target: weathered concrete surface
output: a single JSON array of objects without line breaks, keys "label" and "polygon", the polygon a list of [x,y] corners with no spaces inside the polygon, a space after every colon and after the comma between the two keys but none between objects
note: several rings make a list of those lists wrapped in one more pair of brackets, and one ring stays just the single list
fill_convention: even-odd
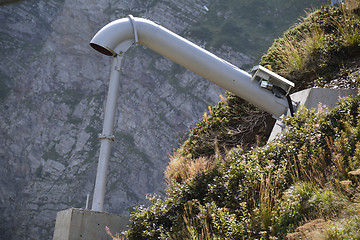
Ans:
[{"label": "weathered concrete surface", "polygon": [[311,89],[306,89],[295,93],[291,95],[291,99],[296,102],[300,105],[302,105],[308,109],[312,109],[313,108],[317,110],[322,107],[326,107],[330,109],[334,108],[337,104],[339,98],[350,95],[356,95],[356,89],[340,89],[318,88],[309,88]]},{"label": "weathered concrete surface", "polygon": [[[331,109],[335,107],[339,98],[350,95],[356,95],[356,89],[341,89],[319,88],[310,88],[291,94],[292,101],[298,103],[298,110],[300,106],[302,106],[308,109],[316,109],[317,112],[320,109]],[[272,131],[268,140],[268,143],[274,139],[278,136],[285,130],[283,124],[281,120],[277,120]]]},{"label": "weathered concrete surface", "polygon": [[[126,230],[127,225],[129,222],[129,217],[120,215],[110,214],[103,212],[96,212],[88,210],[72,208],[58,212],[56,219],[56,223],[54,233],[53,240],[111,240],[112,238],[106,233],[105,229],[106,225],[110,230],[116,230],[116,233]],[[114,231],[111,234],[115,235]]]}]

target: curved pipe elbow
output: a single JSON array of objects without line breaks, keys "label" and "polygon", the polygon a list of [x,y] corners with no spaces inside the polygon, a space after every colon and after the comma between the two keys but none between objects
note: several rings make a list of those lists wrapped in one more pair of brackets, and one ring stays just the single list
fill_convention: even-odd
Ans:
[{"label": "curved pipe elbow", "polygon": [[106,25],[101,29],[95,35],[90,42],[91,47],[92,47],[99,52],[106,55],[110,56],[114,56],[119,53],[115,52],[118,45],[125,41],[130,40],[134,38],[132,34],[131,34],[133,29],[129,19],[124,18],[112,22]]},{"label": "curved pipe elbow", "polygon": [[168,41],[168,37],[163,36],[165,32],[169,33],[170,35],[177,36],[177,35],[149,20],[141,18],[136,18],[129,16],[128,18],[124,18],[116,20],[106,25],[101,29],[95,35],[90,42],[90,45],[96,50],[106,55],[111,56],[115,56],[116,54],[120,54],[124,43],[131,43],[130,44],[138,43],[147,47],[159,53],[159,49],[161,40],[165,42]]}]

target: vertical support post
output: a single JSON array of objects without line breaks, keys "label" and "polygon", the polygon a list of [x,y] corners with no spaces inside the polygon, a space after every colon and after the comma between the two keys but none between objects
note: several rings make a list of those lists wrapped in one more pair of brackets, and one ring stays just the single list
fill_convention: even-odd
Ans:
[{"label": "vertical support post", "polygon": [[113,132],[115,117],[117,102],[121,70],[122,54],[121,55],[117,55],[113,58],[107,99],[105,109],[103,130],[99,138],[101,142],[98,166],[97,171],[95,186],[93,199],[92,210],[95,211],[102,212],[103,208],[106,186],[107,173],[112,143],[115,139]]}]

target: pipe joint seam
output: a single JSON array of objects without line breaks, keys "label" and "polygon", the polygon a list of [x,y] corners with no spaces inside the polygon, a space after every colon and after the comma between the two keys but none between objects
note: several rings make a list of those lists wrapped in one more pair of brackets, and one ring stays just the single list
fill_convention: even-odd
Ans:
[{"label": "pipe joint seam", "polygon": [[128,19],[129,18],[133,28],[134,38],[134,43],[138,43],[138,37],[136,25],[136,22],[133,16],[132,15],[128,15]]}]

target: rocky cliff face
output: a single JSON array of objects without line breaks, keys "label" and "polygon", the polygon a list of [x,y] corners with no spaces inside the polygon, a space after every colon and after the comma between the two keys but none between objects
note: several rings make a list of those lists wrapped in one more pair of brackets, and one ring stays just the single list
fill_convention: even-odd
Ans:
[{"label": "rocky cliff face", "polygon": [[[39,1],[29,0],[4,4],[0,6],[1,35],[1,89],[0,120],[1,124],[0,153],[0,219],[0,239],[51,239],[57,211],[73,207],[84,208],[87,194],[93,191],[98,157],[99,143],[98,136],[102,128],[103,111],[109,77],[111,59],[94,51],[88,44],[93,35],[104,25],[111,21],[129,14],[148,18],[181,35],[198,19],[207,12],[203,5],[209,5],[210,0],[164,1],[145,1],[131,0],[123,1],[65,0]],[[116,140],[114,144],[110,164],[104,210],[113,213],[129,214],[134,205],[146,204],[145,195],[149,193],[163,193],[163,171],[168,161],[168,156],[187,131],[201,116],[207,106],[215,104],[223,90],[143,47],[138,46],[131,49],[124,59],[115,130]],[[251,63],[253,59],[240,53],[230,54],[231,49],[225,48],[217,51],[238,66]]]},{"label": "rocky cliff face", "polygon": [[[102,131],[103,111],[109,77],[111,59],[92,50],[88,44],[93,35],[105,24],[129,14],[150,19],[180,35],[190,37],[187,33],[191,26],[204,17],[217,1],[205,0],[153,0],[149,1],[131,0],[57,0],[41,1],[30,0],[26,1],[0,1],[0,52],[0,165],[0,239],[51,239],[57,211],[72,207],[85,208],[86,195],[93,192],[97,165],[99,148],[98,134]],[[147,204],[146,193],[163,193],[163,171],[168,161],[168,156],[186,133],[201,117],[208,105],[214,105],[224,91],[196,75],[153,52],[140,46],[136,46],[129,50],[123,61],[123,67],[115,128],[115,137],[109,169],[107,188],[104,210],[112,213],[129,214],[134,205]],[[222,46],[211,51],[228,61],[240,67],[254,65],[254,58],[232,50],[230,46]],[[189,39],[199,44],[200,39]]]}]

